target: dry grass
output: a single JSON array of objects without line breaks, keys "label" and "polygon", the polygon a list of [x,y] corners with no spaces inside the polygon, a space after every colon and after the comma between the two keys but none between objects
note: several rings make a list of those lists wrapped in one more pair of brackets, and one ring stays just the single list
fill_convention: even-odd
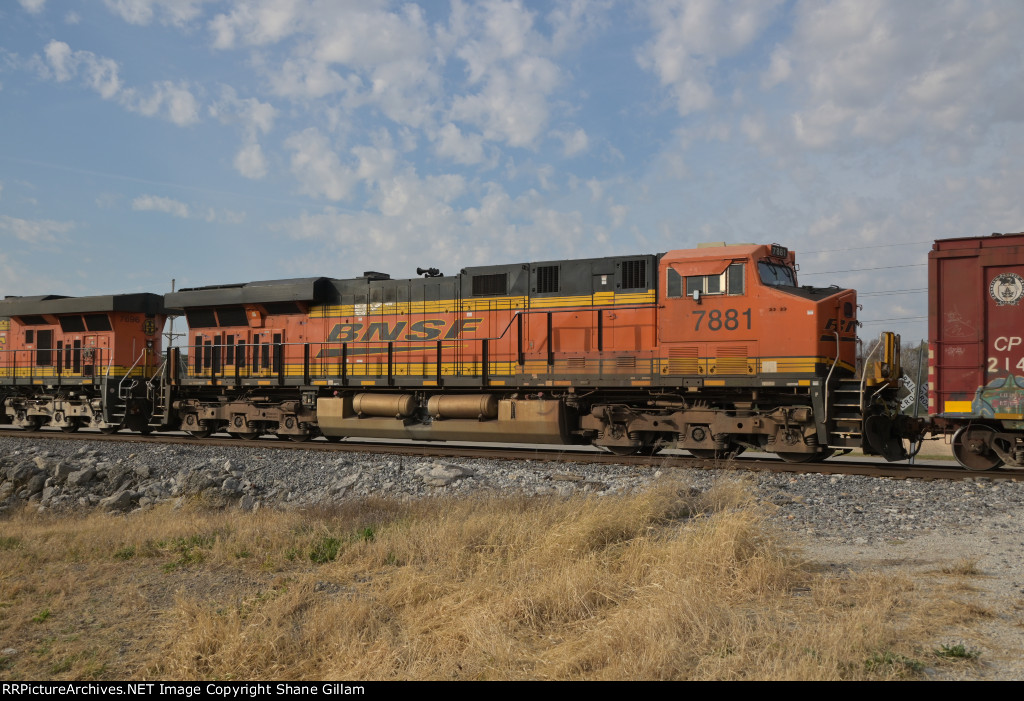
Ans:
[{"label": "dry grass", "polygon": [[940,571],[944,574],[962,576],[978,576],[984,574],[980,567],[980,559],[976,557],[964,557],[955,562],[942,567]]},{"label": "dry grass", "polygon": [[954,618],[971,615],[961,606],[940,605],[907,580],[879,575],[827,576],[794,558],[766,528],[742,483],[729,480],[696,497],[677,484],[623,498],[507,498],[397,502],[373,501],[321,510],[255,513],[162,508],[125,517],[95,514],[64,519],[26,514],[5,521],[0,542],[0,640],[18,652],[0,657],[0,678],[7,679],[832,679],[889,678],[916,674],[927,651],[917,643]]}]

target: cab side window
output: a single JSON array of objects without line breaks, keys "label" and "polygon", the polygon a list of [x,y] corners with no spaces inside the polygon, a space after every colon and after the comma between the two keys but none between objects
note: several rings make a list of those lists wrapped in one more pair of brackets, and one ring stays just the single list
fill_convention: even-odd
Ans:
[{"label": "cab side window", "polygon": [[741,263],[733,263],[722,273],[718,275],[688,276],[684,277],[670,267],[667,272],[667,278],[666,297],[672,297],[691,296],[695,291],[703,295],[743,295],[745,291],[745,265]]}]

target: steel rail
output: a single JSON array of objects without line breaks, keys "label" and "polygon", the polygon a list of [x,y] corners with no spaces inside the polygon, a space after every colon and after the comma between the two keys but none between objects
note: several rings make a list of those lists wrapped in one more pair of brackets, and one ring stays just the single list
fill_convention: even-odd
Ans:
[{"label": "steel rail", "polygon": [[441,443],[391,443],[360,441],[329,442],[321,439],[299,442],[269,438],[242,440],[230,437],[197,439],[187,435],[162,434],[145,436],[133,433],[104,434],[88,431],[70,433],[46,430],[28,432],[14,428],[1,428],[0,436],[36,440],[84,440],[100,442],[129,442],[155,445],[170,444],[232,448],[247,448],[341,452],[364,454],[402,455],[412,457],[505,460],[526,460],[556,465],[573,464],[601,464],[663,469],[689,468],[740,471],[762,471],[799,474],[857,475],[903,479],[942,479],[958,481],[983,480],[1024,480],[1024,470],[999,469],[986,471],[967,471],[950,460],[950,467],[870,462],[853,458],[843,458],[820,462],[790,463],[766,454],[762,457],[742,456],[731,459],[709,459],[690,456],[684,452],[662,453],[652,456],[637,455],[619,456],[579,446],[533,448]]}]

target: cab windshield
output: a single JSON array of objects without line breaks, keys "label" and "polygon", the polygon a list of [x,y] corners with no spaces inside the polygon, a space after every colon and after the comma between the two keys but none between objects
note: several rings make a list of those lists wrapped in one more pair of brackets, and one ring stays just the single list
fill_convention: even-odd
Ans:
[{"label": "cab windshield", "polygon": [[771,286],[796,286],[795,274],[791,267],[766,261],[758,261],[758,267],[760,278],[763,284]]}]

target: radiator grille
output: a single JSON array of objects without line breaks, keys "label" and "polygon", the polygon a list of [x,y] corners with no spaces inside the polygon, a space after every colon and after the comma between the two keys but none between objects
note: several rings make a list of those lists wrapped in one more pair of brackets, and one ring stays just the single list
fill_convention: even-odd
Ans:
[{"label": "radiator grille", "polygon": [[697,374],[699,366],[699,355],[697,347],[682,347],[669,349],[669,361],[668,365],[670,374],[677,375]]},{"label": "radiator grille", "polygon": [[747,346],[720,346],[717,350],[715,366],[715,374],[748,374],[748,351]]}]

